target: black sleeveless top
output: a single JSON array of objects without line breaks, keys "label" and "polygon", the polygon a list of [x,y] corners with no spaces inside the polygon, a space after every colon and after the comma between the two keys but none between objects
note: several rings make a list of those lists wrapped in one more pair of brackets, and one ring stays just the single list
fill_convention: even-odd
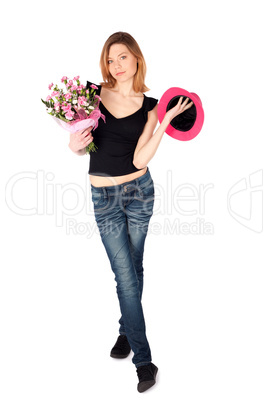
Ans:
[{"label": "black sleeveless top", "polygon": [[[148,119],[148,112],[154,108],[158,101],[157,99],[151,98],[144,95],[142,107],[134,113],[128,116],[121,118],[115,118],[104,106],[101,101],[99,106],[101,113],[105,115],[105,123],[101,117],[98,121],[98,127],[92,131],[94,144],[98,147],[97,152],[90,152],[90,162],[88,174],[102,176],[119,176],[129,174],[141,170],[136,168],[133,164],[133,158],[135,149],[140,136]],[[101,85],[97,85],[96,95],[100,95]],[[87,88],[90,88],[91,82],[87,82]]]}]

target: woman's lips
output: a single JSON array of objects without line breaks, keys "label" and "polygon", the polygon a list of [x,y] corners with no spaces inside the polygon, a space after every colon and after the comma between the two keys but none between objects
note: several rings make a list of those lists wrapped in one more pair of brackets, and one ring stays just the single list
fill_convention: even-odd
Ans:
[{"label": "woman's lips", "polygon": [[124,73],[126,72],[120,72],[115,75],[118,76],[125,74]]}]

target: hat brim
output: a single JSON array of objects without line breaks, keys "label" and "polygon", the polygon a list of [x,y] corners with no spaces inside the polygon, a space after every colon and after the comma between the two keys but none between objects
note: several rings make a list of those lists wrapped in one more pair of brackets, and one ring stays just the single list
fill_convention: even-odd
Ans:
[{"label": "hat brim", "polygon": [[176,87],[172,87],[165,92],[161,98],[158,105],[158,117],[160,124],[169,108],[169,106],[173,101],[177,101],[173,106],[178,102],[180,96],[187,97],[189,98],[189,102],[193,101],[194,105],[189,109],[181,114],[180,118],[186,113],[192,109],[192,122],[189,129],[179,129],[175,121],[176,118],[171,121],[166,130],[166,133],[175,139],[183,141],[187,141],[193,139],[198,135],[202,128],[204,120],[204,113],[201,101],[197,94],[189,92],[181,88]]}]

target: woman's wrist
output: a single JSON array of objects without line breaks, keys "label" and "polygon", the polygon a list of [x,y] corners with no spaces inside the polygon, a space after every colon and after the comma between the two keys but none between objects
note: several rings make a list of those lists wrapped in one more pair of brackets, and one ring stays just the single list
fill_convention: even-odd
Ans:
[{"label": "woman's wrist", "polygon": [[169,124],[170,124],[171,120],[167,115],[165,115],[161,123],[162,127],[163,125],[164,131],[165,131]]},{"label": "woman's wrist", "polygon": [[78,151],[76,151],[76,154],[80,156],[87,154],[86,153],[86,148],[84,148]]},{"label": "woman's wrist", "polygon": [[85,148],[75,151],[70,147],[70,144],[69,147],[73,153],[77,154],[77,155],[81,156],[85,154],[86,154],[86,148]]}]

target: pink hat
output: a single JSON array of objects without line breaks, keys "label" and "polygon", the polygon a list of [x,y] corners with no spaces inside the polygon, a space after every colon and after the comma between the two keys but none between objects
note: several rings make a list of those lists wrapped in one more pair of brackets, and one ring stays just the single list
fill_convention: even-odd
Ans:
[{"label": "pink hat", "polygon": [[178,102],[180,97],[183,96],[183,102],[188,96],[189,100],[188,103],[193,100],[193,105],[188,109],[184,112],[175,117],[170,123],[165,132],[172,137],[179,140],[186,141],[190,140],[196,137],[201,130],[203,125],[204,119],[204,113],[201,101],[197,94],[189,92],[181,88],[173,87],[165,92],[161,98],[159,102],[158,109],[158,117],[160,124],[164,117],[166,112],[175,106]]}]

